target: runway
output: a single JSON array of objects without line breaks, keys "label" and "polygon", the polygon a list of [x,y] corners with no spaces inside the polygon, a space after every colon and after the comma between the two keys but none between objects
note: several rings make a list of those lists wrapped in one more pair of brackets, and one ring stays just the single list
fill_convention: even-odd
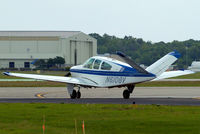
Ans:
[{"label": "runway", "polygon": [[115,88],[109,89],[103,88],[81,89],[82,96],[81,99],[69,99],[69,95],[65,87],[24,87],[11,88],[5,87],[7,88],[0,88],[0,103],[62,103],[85,104],[139,104],[145,104],[168,105],[200,105],[200,87],[136,87],[133,93],[130,97],[130,99],[122,99],[122,93],[124,89],[122,88]]}]

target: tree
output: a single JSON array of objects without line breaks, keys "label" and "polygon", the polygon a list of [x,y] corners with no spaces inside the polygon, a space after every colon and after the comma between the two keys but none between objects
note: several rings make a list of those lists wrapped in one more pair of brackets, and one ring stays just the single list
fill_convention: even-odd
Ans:
[{"label": "tree", "polygon": [[57,57],[53,59],[55,64],[59,66],[60,68],[61,66],[61,65],[65,64],[65,59],[62,57],[57,56]]},{"label": "tree", "polygon": [[36,61],[34,64],[36,67],[36,68],[41,69],[46,69],[47,68],[48,69],[56,66],[56,65],[60,68],[62,64],[65,64],[65,59],[62,57],[57,56],[56,58],[49,58],[45,63],[45,60],[41,59]]},{"label": "tree", "polygon": [[51,67],[55,66],[55,60],[51,58],[47,60],[47,68],[51,68]]},{"label": "tree", "polygon": [[192,61],[196,60],[200,60],[200,41],[191,39],[190,40],[182,41],[174,41],[166,43],[162,41],[155,43],[149,41],[145,41],[141,38],[135,38],[130,36],[126,36],[123,38],[119,38],[115,36],[111,36],[107,34],[105,34],[102,36],[98,34],[94,33],[89,35],[97,39],[98,46],[97,48],[98,54],[110,53],[114,53],[117,51],[121,51],[125,53],[130,56],[131,56],[132,59],[137,61],[137,63],[142,64],[142,63],[148,66],[169,52],[175,50],[177,50],[181,55],[180,59],[175,63],[179,68],[187,68],[187,66],[191,65]]},{"label": "tree", "polygon": [[34,65],[37,67],[35,68],[42,69],[46,68],[46,64],[45,60],[41,59],[37,60],[34,62]]}]

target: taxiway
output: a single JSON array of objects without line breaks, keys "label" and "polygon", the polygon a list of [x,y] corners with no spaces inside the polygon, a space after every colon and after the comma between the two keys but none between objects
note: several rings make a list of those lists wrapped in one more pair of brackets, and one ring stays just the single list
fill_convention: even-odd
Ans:
[{"label": "taxiway", "polygon": [[101,88],[81,89],[82,96],[81,99],[69,99],[69,95],[65,87],[14,87],[16,88],[4,87],[6,88],[0,87],[0,103],[18,103],[16,102],[25,103],[76,103],[81,104],[85,103],[102,104],[145,104],[168,105],[200,105],[200,87],[136,87],[133,93],[129,99],[122,99],[123,88],[111,88],[113,89]]}]

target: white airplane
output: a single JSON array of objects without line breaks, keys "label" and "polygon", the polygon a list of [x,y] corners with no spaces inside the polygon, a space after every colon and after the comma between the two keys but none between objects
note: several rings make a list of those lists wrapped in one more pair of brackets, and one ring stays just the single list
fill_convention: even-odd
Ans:
[{"label": "white airplane", "polygon": [[[190,74],[195,73],[189,70],[181,71],[182,70],[165,72],[169,67],[172,64],[181,56],[177,51],[174,51],[169,53],[151,65],[145,69],[142,68],[127,56],[121,52],[117,52],[117,55],[122,58],[125,62],[120,61],[109,57],[101,56],[95,56],[90,58],[82,65],[74,66],[70,68],[71,77],[57,76],[42,75],[28,74],[16,73],[4,72],[5,75],[12,76],[28,78],[58,82],[67,83],[67,89],[72,99],[79,98],[81,97],[80,87],[84,87],[88,88],[95,87],[102,88],[123,87],[127,87],[123,93],[123,98],[128,99],[133,91],[136,84],[148,81],[153,81],[172,77]],[[79,87],[77,92],[74,87]]]}]

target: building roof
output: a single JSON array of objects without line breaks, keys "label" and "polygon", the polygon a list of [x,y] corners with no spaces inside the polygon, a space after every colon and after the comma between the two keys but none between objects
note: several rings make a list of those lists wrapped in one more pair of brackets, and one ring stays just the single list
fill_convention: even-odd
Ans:
[{"label": "building roof", "polygon": [[81,33],[80,31],[0,31],[0,37],[62,37],[64,38],[68,37]]}]

